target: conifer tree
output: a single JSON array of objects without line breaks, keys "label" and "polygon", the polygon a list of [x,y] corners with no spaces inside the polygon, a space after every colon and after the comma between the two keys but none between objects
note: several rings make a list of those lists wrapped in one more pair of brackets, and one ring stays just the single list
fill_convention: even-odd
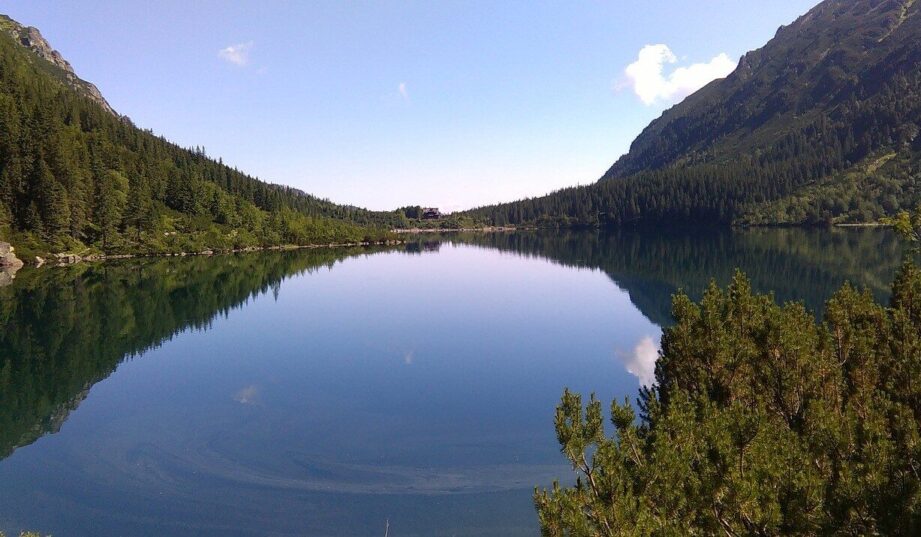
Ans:
[{"label": "conifer tree", "polygon": [[94,215],[98,224],[102,241],[102,246],[104,250],[109,246],[109,241],[115,234],[120,224],[127,200],[128,180],[119,172],[110,169],[105,175],[105,179],[98,182],[97,185]]}]

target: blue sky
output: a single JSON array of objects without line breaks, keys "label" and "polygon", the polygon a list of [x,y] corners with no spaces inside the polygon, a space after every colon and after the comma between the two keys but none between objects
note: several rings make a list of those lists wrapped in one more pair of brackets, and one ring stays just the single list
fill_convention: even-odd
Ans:
[{"label": "blue sky", "polygon": [[184,146],[204,145],[209,154],[267,181],[289,184],[334,201],[384,210],[407,204],[431,205],[453,210],[540,194],[566,186],[593,182],[613,163],[645,125],[696,86],[731,69],[745,51],[762,46],[778,29],[809,9],[816,0],[680,0],[635,2],[433,1],[317,2],[139,1],[48,2],[39,0],[0,2],[0,11],[27,25],[37,26],[82,77],[96,84],[116,110],[131,117],[134,122]]}]

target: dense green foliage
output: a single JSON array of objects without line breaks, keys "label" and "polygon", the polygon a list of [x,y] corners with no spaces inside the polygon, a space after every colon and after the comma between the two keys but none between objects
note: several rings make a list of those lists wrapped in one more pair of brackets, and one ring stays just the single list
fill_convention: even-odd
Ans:
[{"label": "dense green foliage", "polygon": [[[543,535],[916,535],[921,529],[921,393],[917,380],[921,374],[921,268],[906,260],[894,281],[888,308],[880,305],[867,290],[862,292],[847,284],[828,301],[822,324],[798,301],[779,306],[772,296],[753,293],[749,280],[739,272],[725,291],[712,282],[698,304],[682,293],[673,298],[674,325],[664,330],[653,386],[640,389],[640,421],[628,401],[611,404],[612,437],[604,432],[601,404],[593,394],[584,408],[580,396],[565,391],[555,419],[558,442],[579,476],[574,486],[534,491]],[[900,214],[894,227],[913,242],[921,231],[921,212]]]},{"label": "dense green foliage", "polygon": [[828,301],[824,323],[818,324],[799,302],[778,306],[770,296],[753,294],[747,279],[739,273],[725,291],[712,285],[698,304],[679,294],[673,304],[675,324],[664,332],[654,387],[641,391],[639,423],[629,403],[611,405],[614,436],[605,436],[600,403],[593,396],[584,410],[579,396],[566,391],[556,414],[556,430],[563,451],[581,475],[575,485],[535,493],[544,535],[916,535],[921,529],[921,394],[917,380],[921,375],[921,269],[906,263],[894,282],[890,307],[880,306],[870,294],[846,285]]},{"label": "dense green foliage", "polygon": [[729,77],[714,81],[651,123],[596,185],[564,189],[547,196],[473,210],[467,214],[493,224],[590,225],[678,222],[745,223],[789,223],[868,222],[915,205],[921,198],[921,127],[921,4],[908,0],[826,0],[790,26],[782,28],[764,48],[748,53]]},{"label": "dense green foliage", "polygon": [[465,215],[444,215],[440,218],[436,219],[423,219],[423,208],[420,206],[406,206],[393,211],[397,218],[394,227],[406,229],[445,230],[471,229],[479,227],[483,227],[481,223]]},{"label": "dense green foliage", "polygon": [[921,246],[921,205],[914,212],[902,211],[888,222],[909,244],[916,253]]},{"label": "dense green foliage", "polygon": [[122,361],[157,346],[182,330],[207,327],[215,316],[224,314],[262,293],[277,292],[282,280],[302,272],[330,266],[345,257],[378,251],[374,249],[332,249],[328,248],[266,254],[239,254],[216,257],[138,260],[128,263],[82,264],[49,270],[21,270],[12,286],[0,287],[0,459],[60,427],[95,383],[109,376]]},{"label": "dense green foliage", "polygon": [[[61,82],[62,71],[25,48],[5,33],[0,31],[0,235],[15,243],[21,252],[79,250],[91,244],[107,252],[132,252],[195,251],[284,244],[319,244],[380,240],[397,216],[393,213],[378,213],[336,205],[287,187],[265,183],[208,157],[202,148],[184,149],[135,126],[126,118],[116,117],[86,95]],[[16,23],[1,17],[6,25]]]}]

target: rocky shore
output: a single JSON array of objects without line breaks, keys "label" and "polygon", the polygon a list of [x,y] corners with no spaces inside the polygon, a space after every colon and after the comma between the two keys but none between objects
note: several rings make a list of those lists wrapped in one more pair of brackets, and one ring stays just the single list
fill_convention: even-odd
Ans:
[{"label": "rocky shore", "polygon": [[74,253],[54,253],[45,258],[36,256],[32,259],[20,260],[14,254],[14,247],[8,243],[0,242],[0,271],[10,271],[14,272],[26,264],[38,267],[46,265],[55,266],[66,265],[83,262],[96,262],[110,260],[149,257],[170,257],[205,256],[262,251],[280,251],[304,249],[380,246],[390,246],[404,243],[404,240],[395,240],[336,243],[304,245],[286,245],[262,247],[249,247],[240,249],[222,250],[207,250],[196,252],[170,252],[166,253],[152,252],[116,254],[100,254],[96,253],[85,255]]},{"label": "rocky shore", "polygon": [[0,287],[7,285],[12,282],[16,272],[25,264],[15,255],[15,248],[7,242],[0,242]]},{"label": "rocky shore", "polygon": [[391,233],[402,234],[441,233],[466,232],[511,232],[530,228],[510,226],[483,226],[485,227],[467,228],[399,228],[391,229]]}]

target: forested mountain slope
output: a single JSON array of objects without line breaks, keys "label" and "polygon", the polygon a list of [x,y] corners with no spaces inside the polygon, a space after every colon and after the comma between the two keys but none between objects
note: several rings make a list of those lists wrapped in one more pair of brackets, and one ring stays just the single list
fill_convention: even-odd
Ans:
[{"label": "forested mountain slope", "polygon": [[194,251],[285,244],[308,244],[373,240],[383,237],[395,213],[378,213],[337,205],[288,187],[266,183],[208,157],[201,149],[184,149],[132,124],[130,120],[116,114],[93,85],[78,78],[65,60],[32,28],[25,28],[9,18],[0,15],[0,236],[17,245],[19,252],[78,251],[90,246],[109,252]]},{"label": "forested mountain slope", "polygon": [[495,223],[620,224],[640,222],[803,223],[874,220],[917,203],[921,197],[921,136],[921,3],[914,0],[825,0],[789,26],[784,27],[761,49],[746,53],[733,73],[702,88],[652,122],[595,185],[561,190],[548,196],[478,209],[469,214]]}]

